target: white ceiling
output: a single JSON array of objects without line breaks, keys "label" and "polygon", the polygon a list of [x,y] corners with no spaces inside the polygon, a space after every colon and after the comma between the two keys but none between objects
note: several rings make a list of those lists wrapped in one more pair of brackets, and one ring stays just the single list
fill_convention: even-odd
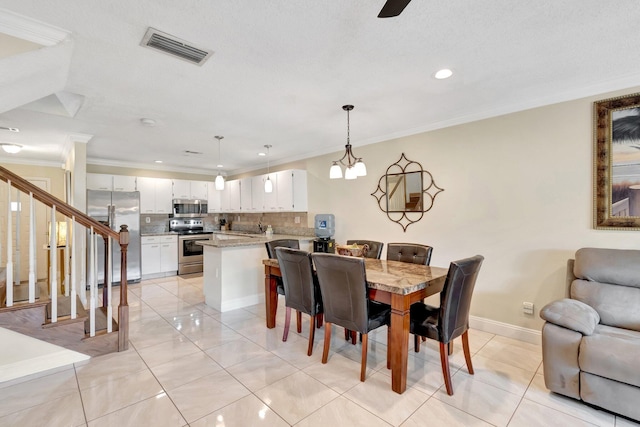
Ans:
[{"label": "white ceiling", "polygon": [[[640,11],[639,0],[618,0],[612,4],[598,0],[413,0],[399,17],[386,19],[376,17],[385,0],[138,0],[132,1],[0,0],[0,8],[71,32],[72,54],[63,92],[26,105],[0,112],[0,126],[20,127],[20,133],[0,132],[0,140],[22,144],[26,148],[15,157],[25,161],[62,162],[71,134],[91,135],[87,148],[88,163],[202,172],[216,170],[218,151],[214,135],[223,135],[222,160],[225,171],[231,174],[265,167],[265,158],[256,155],[271,143],[271,164],[275,164],[341,150],[346,142],[346,114],[340,107],[347,103],[356,105],[351,115],[351,139],[356,151],[358,146],[455,124],[590,95],[640,85],[640,40],[637,27]],[[139,45],[149,26],[215,52],[203,66],[196,66]],[[445,66],[456,73],[449,80],[439,81],[431,76]],[[154,118],[156,127],[141,126],[140,118]],[[0,70],[9,59],[0,52]],[[185,149],[204,153],[198,156],[184,154]],[[10,49],[1,38],[0,51]],[[164,160],[159,167],[153,160]]]}]

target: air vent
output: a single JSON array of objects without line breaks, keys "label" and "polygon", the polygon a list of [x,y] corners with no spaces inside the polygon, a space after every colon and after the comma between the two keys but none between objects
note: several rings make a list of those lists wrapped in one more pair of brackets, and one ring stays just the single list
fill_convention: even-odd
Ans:
[{"label": "air vent", "polygon": [[184,150],[183,153],[186,155],[202,155],[203,153],[204,152],[200,152],[188,150]]},{"label": "air vent", "polygon": [[150,27],[147,31],[141,42],[141,46],[152,48],[186,61],[199,65],[202,65],[213,53],[213,51],[209,51],[194,46],[188,42],[166,33],[162,32]]}]

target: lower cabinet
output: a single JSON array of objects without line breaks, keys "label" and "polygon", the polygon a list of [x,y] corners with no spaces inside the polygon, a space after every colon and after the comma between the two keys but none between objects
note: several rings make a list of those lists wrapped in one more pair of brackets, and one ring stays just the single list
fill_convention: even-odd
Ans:
[{"label": "lower cabinet", "polygon": [[178,268],[178,242],[177,235],[161,235],[157,236],[143,236],[141,239],[141,264],[143,276],[163,276],[176,275]]}]

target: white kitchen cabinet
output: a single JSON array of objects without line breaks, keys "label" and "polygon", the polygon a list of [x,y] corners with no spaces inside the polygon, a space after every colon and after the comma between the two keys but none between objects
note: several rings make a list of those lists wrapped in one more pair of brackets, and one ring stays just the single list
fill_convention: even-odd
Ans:
[{"label": "white kitchen cabinet", "polygon": [[137,177],[137,187],[140,194],[140,211],[142,214],[147,213],[162,213],[167,214],[172,213],[172,183],[171,179],[143,177]]},{"label": "white kitchen cabinet", "polygon": [[286,211],[299,212],[306,211],[308,207],[307,186],[307,172],[304,170],[284,170],[276,173],[277,177],[277,188],[276,203],[278,211]]},{"label": "white kitchen cabinet", "polygon": [[113,175],[113,191],[136,191],[137,187],[136,182],[136,177],[134,176],[117,175]]},{"label": "white kitchen cabinet", "polygon": [[173,181],[173,199],[179,199],[202,200],[207,200],[208,196],[207,188],[208,186],[206,181],[194,181],[174,179]]},{"label": "white kitchen cabinet", "polygon": [[231,180],[225,182],[225,188],[222,195],[222,212],[240,212],[240,180]]},{"label": "white kitchen cabinet", "polygon": [[157,275],[176,275],[178,268],[178,242],[177,235],[162,235],[158,236],[145,236],[141,237],[141,268],[143,276]]},{"label": "white kitchen cabinet", "polygon": [[215,185],[212,181],[208,186],[208,198],[207,196],[208,204],[208,213],[216,213],[221,212],[222,208],[221,202],[221,198],[223,191],[215,189]]},{"label": "white kitchen cabinet", "polygon": [[252,204],[255,212],[264,212],[264,199],[265,195],[264,190],[264,180],[265,175],[258,176],[251,177],[252,191]]},{"label": "white kitchen cabinet", "polygon": [[252,177],[240,179],[240,205],[241,211],[246,213],[257,212],[257,206],[253,206],[252,193]]},{"label": "white kitchen cabinet", "polygon": [[86,188],[89,190],[96,190],[113,191],[113,175],[88,173],[86,175]]},{"label": "white kitchen cabinet", "polygon": [[[277,182],[278,174],[274,173],[262,175],[262,186],[263,198],[264,202],[263,205],[264,207],[263,212],[274,212],[278,210],[277,199]],[[267,179],[268,177],[272,182],[273,191],[270,193],[266,193],[264,190],[264,183]]]}]

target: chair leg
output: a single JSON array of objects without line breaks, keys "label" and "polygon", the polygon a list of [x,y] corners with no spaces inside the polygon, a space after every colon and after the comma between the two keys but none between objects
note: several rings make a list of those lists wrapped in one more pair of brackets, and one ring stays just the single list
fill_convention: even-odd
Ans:
[{"label": "chair leg", "polygon": [[300,333],[301,333],[302,329],[301,326],[302,318],[302,314],[300,311],[296,311],[297,328],[297,332]]},{"label": "chair leg", "polygon": [[315,330],[316,316],[311,316],[310,321],[309,344],[308,342],[308,353],[307,351],[308,356],[311,356],[312,354],[314,338],[315,334]]},{"label": "chair leg", "polygon": [[328,359],[328,355],[330,346],[331,336],[331,323],[326,322],[325,324],[324,343],[322,361],[323,364],[326,364]]},{"label": "chair leg", "polygon": [[323,323],[323,318],[324,320],[323,313],[319,313],[316,317],[317,319],[316,323],[316,327],[318,328],[322,327]]},{"label": "chair leg", "polygon": [[448,343],[448,354],[451,355],[453,354],[454,350],[454,344],[453,340]]},{"label": "chair leg", "polygon": [[387,369],[391,369],[391,359],[390,361],[391,355],[391,348],[389,344],[390,342],[391,335],[391,331],[390,326],[387,326]]},{"label": "chair leg", "polygon": [[289,331],[291,316],[291,309],[290,307],[286,307],[285,316],[285,320],[284,331],[282,340],[285,342],[287,341]]},{"label": "chair leg", "polygon": [[368,341],[368,334],[362,334],[362,349],[361,370],[360,381],[363,382],[365,381],[366,368],[367,364]]},{"label": "chair leg", "polygon": [[354,345],[356,344],[357,336],[357,332],[355,331],[350,331],[351,337],[351,341],[352,345]]},{"label": "chair leg", "polygon": [[447,344],[440,342],[440,355],[443,374],[444,379],[447,392],[448,395],[453,395],[453,391],[451,381],[450,370],[449,365]]},{"label": "chair leg", "polygon": [[420,352],[421,338],[419,335],[415,334],[414,335],[414,352],[418,353],[419,352]]},{"label": "chair leg", "polygon": [[349,330],[345,328],[344,331],[345,340],[348,341],[350,338],[350,332]]},{"label": "chair leg", "polygon": [[471,359],[468,338],[468,331],[465,331],[462,335],[462,342],[463,350],[469,374],[474,374],[474,372]]}]

